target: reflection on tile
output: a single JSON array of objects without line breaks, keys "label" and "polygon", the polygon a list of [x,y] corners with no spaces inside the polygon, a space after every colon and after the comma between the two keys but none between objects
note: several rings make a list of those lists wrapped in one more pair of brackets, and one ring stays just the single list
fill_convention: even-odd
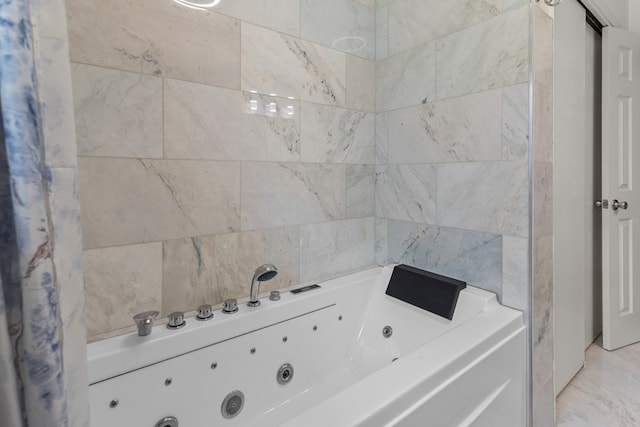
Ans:
[{"label": "reflection on tile", "polygon": [[509,160],[524,159],[528,153],[529,102],[528,83],[503,88],[502,113],[503,118],[502,133],[502,159]]},{"label": "reflection on tile", "polygon": [[372,165],[346,165],[346,218],[357,218],[375,216],[375,167]]},{"label": "reflection on tile", "polygon": [[328,163],[362,163],[373,164],[375,160],[375,114],[335,107],[306,103],[302,103],[301,108],[301,160],[305,162]]},{"label": "reflection on tile", "polygon": [[446,226],[524,237],[528,236],[528,176],[527,163],[523,161],[456,163],[438,165],[437,209],[438,224]]},{"label": "reflection on tile", "polygon": [[499,160],[501,156],[501,90],[493,90],[444,101],[439,101],[388,112],[389,151],[390,161],[394,163],[426,163],[477,160]]},{"label": "reflection on tile", "polygon": [[100,333],[135,325],[131,317],[137,313],[149,310],[160,310],[162,302],[161,287],[162,273],[162,242],[89,250],[84,251],[84,271],[87,323],[87,334],[89,338]]},{"label": "reflection on tile", "polygon": [[425,164],[423,165],[398,165],[378,166],[376,170],[376,215],[380,217],[423,223],[435,223],[436,215],[436,169],[431,165]]},{"label": "reflection on tile", "polygon": [[142,73],[239,89],[240,53],[240,24],[238,20],[218,14],[187,8],[170,1],[142,0],[124,2],[117,0],[67,0],[67,10],[71,61]]},{"label": "reflection on tile", "polygon": [[300,226],[300,278],[301,282],[316,280],[371,266],[374,264],[374,217],[367,218],[315,224],[308,224]]},{"label": "reflection on tile", "polygon": [[521,310],[528,310],[528,267],[529,261],[528,248],[529,244],[528,238],[521,237],[503,236],[503,247],[502,251],[503,257],[503,271],[502,273],[503,281],[502,304]]},{"label": "reflection on tile", "polygon": [[161,158],[163,153],[162,122],[162,78],[73,63],[71,68],[72,74],[76,129],[79,155],[90,156]]},{"label": "reflection on tile", "polygon": [[322,1],[310,0],[301,0],[301,37],[305,39],[372,60],[375,59],[375,9],[366,6],[352,0],[326,0]]},{"label": "reflection on tile", "polygon": [[511,11],[440,39],[437,42],[437,72],[436,90],[439,99],[447,98],[528,81],[528,58],[529,54],[528,43],[529,32],[528,17],[528,7],[523,7]]},{"label": "reflection on tile", "polygon": [[371,112],[375,111],[375,62],[360,58],[353,55],[346,55],[346,106],[353,109]]},{"label": "reflection on tile", "polygon": [[[166,158],[179,159],[250,160],[285,161],[298,161],[300,153],[299,112],[299,101],[268,97],[226,89],[173,80],[165,79],[164,140]],[[292,109],[268,115],[264,106],[273,102],[282,109]]]},{"label": "reflection on tile", "polygon": [[112,158],[79,158],[81,204],[84,247],[91,248],[227,232],[239,230],[240,222],[239,208],[240,182],[240,168],[238,163],[226,162],[116,159]]},{"label": "reflection on tile", "polygon": [[388,236],[389,248],[389,262],[404,263],[462,280],[466,281],[471,284],[501,295],[502,279],[502,239],[500,235],[471,231],[461,230],[422,224],[389,220]]},{"label": "reflection on tile", "polygon": [[215,11],[224,14],[277,31],[297,36],[300,30],[300,0],[233,0],[231,1],[222,1],[216,6]]},{"label": "reflection on tile", "polygon": [[436,0],[404,0],[393,2],[389,7],[389,53],[394,54],[455,32],[461,29],[490,18],[499,14],[502,0],[483,0],[479,1],[453,0],[444,1]]},{"label": "reflection on tile", "polygon": [[376,79],[376,111],[381,112],[428,102],[433,100],[435,95],[436,59],[434,43],[429,43],[377,62]]},{"label": "reflection on tile", "polygon": [[254,90],[263,94],[274,94],[284,97],[292,96],[298,99],[325,104],[345,106],[346,62],[344,53],[246,23],[242,23],[242,89],[246,91]]},{"label": "reflection on tile", "polygon": [[279,270],[278,275],[272,280],[262,283],[261,293],[293,285],[299,282],[298,265],[299,230],[297,226],[256,231],[197,237],[165,241],[164,246],[163,281],[163,300],[162,311],[165,316],[176,310],[190,311],[205,303],[214,305],[222,302],[228,298],[246,298],[249,294],[251,281],[255,268],[266,263],[274,264]]},{"label": "reflection on tile", "polygon": [[345,175],[345,165],[313,164],[244,163],[242,167],[242,230],[248,230],[341,219],[345,218],[345,194],[346,190]]}]

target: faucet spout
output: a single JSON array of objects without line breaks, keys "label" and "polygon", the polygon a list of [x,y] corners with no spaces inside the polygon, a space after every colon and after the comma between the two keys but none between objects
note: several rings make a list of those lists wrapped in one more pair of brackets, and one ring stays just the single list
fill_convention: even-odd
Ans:
[{"label": "faucet spout", "polygon": [[278,269],[274,265],[270,264],[264,264],[256,269],[252,281],[250,291],[250,299],[247,305],[251,307],[255,307],[260,305],[259,296],[260,283],[264,281],[268,281],[275,277],[278,273]]}]

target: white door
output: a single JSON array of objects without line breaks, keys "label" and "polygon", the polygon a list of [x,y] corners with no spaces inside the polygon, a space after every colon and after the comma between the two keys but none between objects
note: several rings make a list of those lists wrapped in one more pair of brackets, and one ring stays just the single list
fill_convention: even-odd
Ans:
[{"label": "white door", "polygon": [[588,194],[587,187],[587,152],[593,149],[593,140],[587,140],[586,38],[587,28],[585,9],[575,0],[566,0],[554,10],[554,151],[553,208],[554,236],[553,272],[554,276],[554,338],[555,390],[559,394],[583,365],[586,356],[584,350],[586,298],[588,281],[586,265],[593,265],[593,259],[587,259],[588,235],[588,213],[592,213],[593,194]]},{"label": "white door", "polygon": [[603,31],[603,60],[602,181],[602,198],[609,203],[602,211],[603,299],[603,344],[605,349],[612,350],[640,340],[640,163],[640,35],[607,26]]}]

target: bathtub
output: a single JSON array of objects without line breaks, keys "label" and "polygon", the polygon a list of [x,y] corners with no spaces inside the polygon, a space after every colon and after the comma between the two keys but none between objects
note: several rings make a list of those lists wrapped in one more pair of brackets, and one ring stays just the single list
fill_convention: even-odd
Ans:
[{"label": "bathtub", "polygon": [[371,269],[321,283],[316,287],[299,293],[283,292],[278,302],[262,297],[260,306],[251,308],[242,303],[237,314],[226,314],[218,310],[211,321],[197,321],[190,317],[185,328],[170,331],[163,325],[155,326],[149,336],[141,337],[133,333],[88,344],[91,416],[91,427],[239,426],[334,427],[428,426],[433,427],[471,426],[512,427],[524,426],[525,402],[525,332],[522,313],[499,305],[494,294],[469,286],[460,293],[454,318],[450,321],[386,295],[385,290],[394,266]]}]

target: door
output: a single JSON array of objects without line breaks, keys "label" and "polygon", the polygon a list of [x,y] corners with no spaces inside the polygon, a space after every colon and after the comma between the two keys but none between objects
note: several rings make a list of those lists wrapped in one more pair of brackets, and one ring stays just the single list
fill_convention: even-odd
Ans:
[{"label": "door", "polygon": [[640,144],[640,35],[607,26],[603,31],[603,76],[602,165],[602,202],[609,202],[602,205],[603,315],[603,345],[605,349],[612,350],[640,340],[640,217],[640,147],[635,147],[633,142]]},{"label": "door", "polygon": [[593,265],[593,259],[587,259],[588,234],[587,229],[588,223],[587,214],[592,211],[593,194],[588,194],[587,165],[587,155],[590,143],[587,139],[586,111],[587,107],[586,68],[586,34],[588,30],[585,9],[575,0],[566,0],[554,10],[554,165],[553,194],[554,250],[553,260],[554,288],[554,339],[555,389],[558,394],[582,367],[585,359],[584,343],[585,333],[586,289],[588,282],[586,265]]}]

